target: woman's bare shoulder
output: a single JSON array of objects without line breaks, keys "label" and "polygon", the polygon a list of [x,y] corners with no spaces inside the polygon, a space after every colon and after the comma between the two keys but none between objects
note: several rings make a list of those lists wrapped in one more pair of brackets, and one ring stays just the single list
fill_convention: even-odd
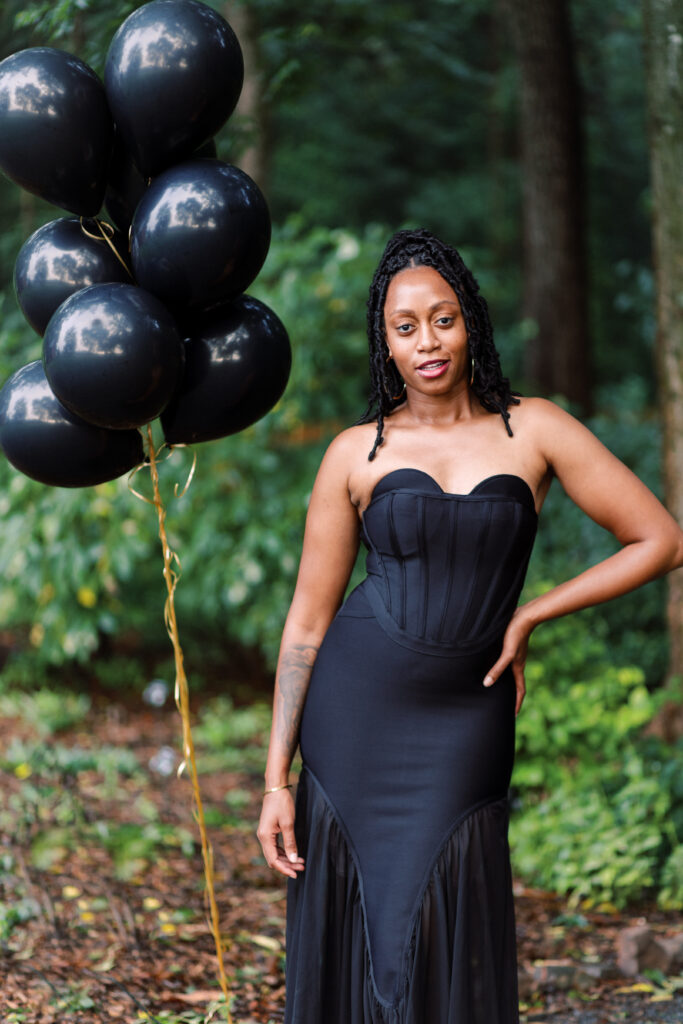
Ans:
[{"label": "woman's bare shoulder", "polygon": [[[614,473],[619,461],[584,423],[559,405],[546,399],[538,398],[521,399],[517,424],[519,436],[545,458],[548,466],[566,488],[574,485],[574,477],[578,474],[585,480],[596,475],[606,478],[607,474]],[[593,479],[593,488],[597,490],[597,481]]]},{"label": "woman's bare shoulder", "polygon": [[516,419],[521,424],[537,425],[536,424],[546,425],[552,422],[563,422],[576,419],[559,405],[551,400],[534,396],[519,396],[519,404],[510,407],[511,420]]},{"label": "woman's bare shoulder", "polygon": [[320,466],[319,477],[329,480],[334,479],[348,487],[349,476],[359,461],[359,457],[367,458],[368,453],[372,447],[376,432],[376,423],[355,425],[342,431],[331,441],[326,450]]},{"label": "woman's bare shoulder", "polygon": [[357,459],[359,453],[365,451],[366,456],[374,441],[377,428],[376,423],[358,424],[345,429],[337,435],[330,443],[325,454],[325,460],[342,463],[348,460]]},{"label": "woman's bare shoulder", "polygon": [[509,408],[511,426],[515,434],[523,435],[527,442],[536,443],[542,451],[563,438],[590,436],[590,431],[574,416],[555,402],[541,397],[520,397],[519,404]]}]

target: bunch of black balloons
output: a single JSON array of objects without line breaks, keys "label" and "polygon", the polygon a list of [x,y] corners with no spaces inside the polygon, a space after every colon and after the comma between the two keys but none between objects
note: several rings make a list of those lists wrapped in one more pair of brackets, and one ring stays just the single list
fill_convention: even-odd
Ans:
[{"label": "bunch of black balloons", "polygon": [[[0,62],[0,167],[15,183],[73,214],[42,226],[23,244],[16,261],[14,279],[18,301],[29,323],[43,338],[43,358],[16,371],[0,391],[0,444],[11,464],[32,478],[56,486],[86,486],[122,475],[143,459],[140,427],[159,417],[168,445],[212,440],[241,430],[267,413],[284,392],[291,365],[290,343],[282,322],[265,304],[244,294],[264,264],[270,242],[270,219],[266,201],[254,181],[238,167],[217,160],[213,137],[234,111],[242,87],[244,67],[239,42],[227,21],[200,0],[153,0],[132,13],[118,28],[107,53],[104,84],[86,64],[67,52],[47,47],[24,49]],[[103,204],[115,227],[98,219]]]}]

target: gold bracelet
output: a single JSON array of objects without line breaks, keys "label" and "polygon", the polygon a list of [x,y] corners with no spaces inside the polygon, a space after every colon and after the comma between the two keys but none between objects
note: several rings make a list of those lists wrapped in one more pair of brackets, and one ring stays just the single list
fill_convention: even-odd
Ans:
[{"label": "gold bracelet", "polygon": [[264,791],[264,795],[282,790],[288,788],[292,788],[294,784],[289,783],[265,789]]}]

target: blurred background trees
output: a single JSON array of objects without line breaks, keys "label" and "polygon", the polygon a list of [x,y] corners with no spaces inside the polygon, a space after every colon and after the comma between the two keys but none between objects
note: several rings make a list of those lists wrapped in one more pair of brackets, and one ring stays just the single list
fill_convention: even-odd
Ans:
[{"label": "blurred background trees", "polygon": [[[231,21],[244,47],[247,76],[239,109],[217,140],[219,156],[245,168],[265,190],[274,219],[274,241],[264,269],[251,291],[273,307],[290,331],[295,363],[287,393],[271,415],[238,436],[198,447],[198,469],[190,490],[177,504],[169,497],[169,527],[184,568],[177,605],[192,684],[236,690],[240,676],[267,685],[295,576],[307,499],[321,452],[335,431],[355,421],[365,409],[367,378],[364,308],[370,276],[388,235],[400,226],[424,225],[458,246],[475,272],[490,306],[504,369],[521,392],[545,394],[572,407],[657,492],[663,494],[660,413],[664,411],[668,498],[683,518],[681,339],[681,58],[682,0],[646,1],[647,20],[632,0],[374,0],[310,0],[232,0],[213,4]],[[51,490],[19,476],[4,460],[0,464],[0,629],[6,657],[0,687],[66,679],[119,692],[161,672],[169,656],[162,618],[163,597],[154,518],[121,481],[80,492]],[[647,815],[649,781],[674,755],[637,737],[661,704],[661,683],[683,670],[683,597],[673,581],[669,620],[678,631],[670,667],[665,584],[659,582],[550,630],[530,662],[530,682],[545,694],[519,735],[528,771],[519,781],[520,803],[538,814],[523,818],[518,840],[531,876],[571,890],[578,884],[568,867],[560,880],[556,850],[541,854],[534,824],[576,807],[576,835],[594,836],[599,819],[614,846],[640,800]],[[138,0],[109,4],[102,0],[6,0],[0,13],[0,58],[26,46],[48,44],[75,51],[101,73],[111,35]],[[63,214],[0,180],[0,377],[40,355],[40,341],[23,321],[12,291],[12,269],[19,247],[36,226]],[[529,575],[528,591],[556,583],[613,550],[613,541],[569,503],[556,484],[548,498]],[[620,899],[656,884],[676,900],[674,856],[683,848],[681,771],[651,820],[642,851],[633,840],[609,855],[641,860],[620,866]],[[556,804],[548,803],[541,765],[559,751]],[[169,486],[186,475],[190,458],[179,453],[163,471]],[[592,894],[615,892],[597,870]],[[656,300],[651,239],[653,213],[658,267]],[[650,142],[644,52],[648,40]],[[659,319],[659,378],[655,371],[656,315]],[[675,831],[662,832],[661,820],[674,815]]]},{"label": "blurred background trees", "polygon": [[[671,0],[660,4],[648,0],[645,4],[645,45],[649,106],[653,228],[656,273],[657,363],[664,436],[663,444],[665,489],[668,506],[679,522],[683,522],[683,191],[681,184],[683,173],[683,1]],[[678,572],[669,577],[668,615],[671,649],[670,667],[673,677],[683,674],[683,573]]]}]

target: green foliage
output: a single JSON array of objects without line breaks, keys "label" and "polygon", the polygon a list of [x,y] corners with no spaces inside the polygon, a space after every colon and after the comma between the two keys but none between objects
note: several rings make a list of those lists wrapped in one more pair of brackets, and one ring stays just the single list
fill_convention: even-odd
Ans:
[{"label": "green foliage", "polygon": [[[633,592],[583,613],[592,628],[609,647],[613,664],[637,664],[644,670],[648,687],[659,685],[667,670],[668,650],[665,616],[665,580],[656,580]],[[538,534],[529,569],[528,579],[531,586],[541,586],[546,579],[561,582],[614,553],[619,547],[613,536],[600,527],[567,498],[556,481],[551,487],[540,517]],[[656,417],[646,404],[646,390],[643,382],[635,378],[630,378],[597,396],[600,413],[585,421],[588,427],[657,494],[661,495],[661,429]]]},{"label": "green foliage", "polygon": [[0,673],[0,694],[9,692],[13,690],[30,690],[42,687],[55,686],[59,681],[56,673],[53,668],[31,650],[19,651],[15,650],[9,656]]},{"label": "green foliage", "polygon": [[100,636],[114,632],[121,603],[120,586],[140,569],[135,563],[146,550],[144,542],[137,539],[136,504],[126,490],[125,481],[85,491],[47,488],[26,478],[3,462],[0,467],[3,484],[0,506],[4,526],[0,557],[0,613],[7,627],[28,628],[31,645],[53,664],[68,659],[86,660],[98,645]]},{"label": "green foliage", "polygon": [[88,994],[84,984],[71,983],[51,999],[51,1005],[61,1011],[73,1011],[94,1009],[96,1004]]},{"label": "green foliage", "polygon": [[683,905],[683,844],[676,847],[667,860],[661,874],[661,887],[659,893],[659,903],[665,909],[680,909]]},{"label": "green foliage", "polygon": [[337,421],[340,426],[352,423],[364,412],[367,402],[368,362],[365,313],[369,284],[387,238],[387,232],[376,225],[365,228],[362,232],[317,227],[307,228],[301,217],[295,214],[278,230],[264,269],[251,291],[275,309],[290,332],[294,357],[291,382],[277,414],[277,431],[293,431],[307,423],[319,424]]},{"label": "green foliage", "polygon": [[90,701],[87,696],[66,691],[57,691],[50,689],[38,689],[30,693],[15,691],[0,695],[0,717],[20,719],[35,730],[43,738],[72,727],[83,721],[90,708]]},{"label": "green foliage", "polygon": [[[631,901],[661,890],[662,905],[680,908],[683,904],[680,883],[673,872],[683,847],[672,826],[673,801],[671,794],[652,771],[652,764],[636,749],[629,750],[623,765],[601,765],[601,770],[586,771],[584,763],[577,761],[574,766],[564,763],[556,774],[559,778],[552,792],[535,803],[531,800],[513,821],[512,838],[515,867],[526,877],[587,906],[606,904],[622,907]],[[678,768],[683,767],[683,752],[678,753]]]},{"label": "green foliage", "polygon": [[40,907],[36,899],[26,897],[9,903],[0,901],[0,944],[6,943],[15,927],[27,921],[40,916]]},{"label": "green foliage", "polygon": [[26,4],[16,0],[6,0],[7,8],[6,14],[13,17],[14,39],[25,37],[32,41],[24,45],[51,45],[74,52],[91,66],[102,76],[107,49],[110,41],[122,21],[145,0],[117,0],[116,5],[108,4],[102,0],[57,0],[56,4],[45,0],[30,0]]},{"label": "green foliage", "polygon": [[153,1015],[145,1012],[135,1018],[132,1024],[207,1024],[209,1020],[218,1021],[227,1019],[224,1000],[222,998],[209,1004],[206,1012],[189,1010],[178,1013],[164,1010],[157,1012]]},{"label": "green foliage", "polygon": [[620,907],[646,894],[659,892],[663,906],[683,906],[683,892],[676,871],[683,849],[683,744],[675,750],[641,735],[642,726],[650,720],[661,701],[647,690],[641,668],[615,665],[611,649],[605,642],[606,629],[597,633],[588,615],[543,624],[533,637],[527,669],[529,693],[517,722],[517,760],[513,782],[517,794],[511,832],[515,868],[535,883],[567,895],[584,906],[606,904]]},{"label": "green foliage", "polygon": [[[200,712],[198,723],[192,731],[199,754],[199,764],[201,773],[224,770],[262,770],[267,746],[271,714],[270,705],[263,702],[257,702],[242,708],[235,708],[231,699],[227,697],[218,697],[204,704]],[[238,809],[249,797],[244,791],[233,790],[228,801],[233,809]]]},{"label": "green foliage", "polygon": [[[72,849],[92,843],[106,850],[111,858],[115,876],[122,880],[128,880],[140,874],[148,863],[169,848],[180,848],[186,856],[193,852],[193,837],[187,829],[162,822],[156,805],[145,796],[140,765],[133,752],[128,749],[105,745],[91,749],[64,746],[58,743],[46,744],[40,740],[22,741],[14,736],[0,758],[0,769],[13,772],[22,781],[21,790],[12,793],[0,802],[0,829],[6,834],[11,835],[28,848],[31,863],[39,870],[47,870],[63,862]],[[103,799],[130,803],[130,817],[124,821],[113,821],[86,813],[80,787],[87,780],[89,791],[94,784]],[[140,786],[132,801],[125,783],[131,779],[138,779]],[[20,920],[13,916],[12,926]],[[32,719],[29,724],[35,729],[36,725]]]},{"label": "green foliage", "polygon": [[47,744],[41,741],[23,741],[14,736],[0,755],[0,767],[13,771],[20,777],[25,778],[32,774],[48,777],[57,777],[63,783],[83,772],[100,772],[109,789],[116,786],[122,777],[133,777],[140,769],[138,759],[132,751],[126,748],[103,745],[90,749],[74,746],[65,746],[59,743]]},{"label": "green foliage", "polygon": [[153,821],[142,823],[129,822],[119,823],[102,821],[98,823],[97,834],[98,838],[110,854],[113,860],[115,875],[118,879],[125,881],[139,875],[151,860],[161,855],[164,849],[180,847],[185,855],[189,856],[193,850],[193,838],[187,830],[174,825]]},{"label": "green foliage", "polygon": [[119,694],[127,692],[141,693],[145,686],[149,681],[144,668],[140,661],[131,657],[114,655],[110,657],[98,659],[94,667],[99,685],[105,689]]},{"label": "green foliage", "polygon": [[[517,723],[517,742],[520,756],[515,781],[523,787],[546,786],[551,789],[560,784],[564,774],[563,763],[572,760],[590,766],[622,756],[624,741],[652,718],[657,703],[645,686],[643,671],[636,667],[619,667],[613,663],[604,639],[586,615],[579,614],[543,624],[532,637],[526,675],[529,694]],[[549,583],[545,588],[529,589],[530,597],[550,587]]]}]

